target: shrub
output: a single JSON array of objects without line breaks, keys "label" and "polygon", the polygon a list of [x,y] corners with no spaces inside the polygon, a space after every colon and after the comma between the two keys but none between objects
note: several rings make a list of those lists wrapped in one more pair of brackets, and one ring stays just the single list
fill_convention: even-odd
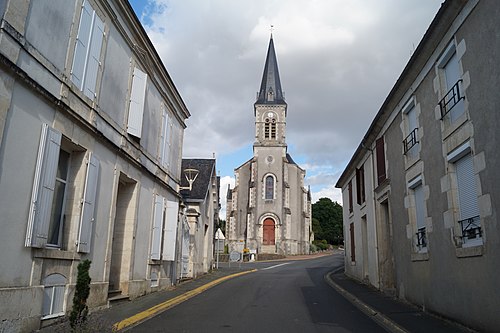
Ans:
[{"label": "shrub", "polygon": [[70,316],[70,323],[72,328],[75,328],[76,325],[85,321],[88,312],[88,308],[86,302],[90,292],[90,285],[91,279],[89,275],[89,272],[91,261],[87,259],[79,263],[77,270],[77,275],[76,288],[75,293],[73,299],[73,307]]}]

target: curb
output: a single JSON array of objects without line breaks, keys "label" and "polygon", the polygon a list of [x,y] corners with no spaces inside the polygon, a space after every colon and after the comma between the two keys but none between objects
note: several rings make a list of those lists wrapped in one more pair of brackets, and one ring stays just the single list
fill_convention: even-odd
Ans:
[{"label": "curb", "polygon": [[392,333],[411,333],[405,329],[383,314],[379,312],[365,303],[332,280],[331,275],[337,272],[338,270],[330,272],[325,275],[325,280],[329,285],[350,302],[357,308],[383,328]]},{"label": "curb", "polygon": [[159,304],[116,323],[113,326],[113,331],[119,331],[134,325],[136,325],[161,313],[209,289],[227,280],[257,271],[257,269],[252,269],[254,270],[245,271],[225,276],[182,294]]}]

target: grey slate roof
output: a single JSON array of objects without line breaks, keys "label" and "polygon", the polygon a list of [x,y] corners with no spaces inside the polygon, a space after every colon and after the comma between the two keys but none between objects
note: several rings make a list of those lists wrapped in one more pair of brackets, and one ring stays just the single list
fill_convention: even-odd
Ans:
[{"label": "grey slate roof", "polygon": [[207,193],[210,189],[211,183],[211,178],[215,172],[215,159],[182,159],[181,174],[181,187],[188,187],[189,185],[187,179],[185,178],[184,171],[185,169],[190,168],[198,170],[199,174],[193,184],[192,190],[181,190],[180,192],[184,199],[189,200],[189,199],[196,200],[205,200]]},{"label": "grey slate roof", "polygon": [[[255,104],[286,104],[283,94],[280,80],[278,67],[277,60],[275,52],[273,39],[271,35],[262,79],[261,86],[259,91],[257,100]],[[273,92],[274,98],[272,101],[269,101],[267,97],[269,92]]]}]

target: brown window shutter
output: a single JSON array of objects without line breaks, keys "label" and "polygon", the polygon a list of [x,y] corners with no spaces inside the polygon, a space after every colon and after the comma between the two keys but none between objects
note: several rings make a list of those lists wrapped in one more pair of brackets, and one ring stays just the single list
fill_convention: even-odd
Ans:
[{"label": "brown window shutter", "polygon": [[355,262],[355,248],[354,231],[354,223],[350,223],[350,239],[351,257],[351,261]]},{"label": "brown window shutter", "polygon": [[386,178],[385,154],[384,149],[384,138],[382,137],[376,140],[376,155],[377,163],[376,161],[377,168],[377,172],[378,184],[382,183]]}]

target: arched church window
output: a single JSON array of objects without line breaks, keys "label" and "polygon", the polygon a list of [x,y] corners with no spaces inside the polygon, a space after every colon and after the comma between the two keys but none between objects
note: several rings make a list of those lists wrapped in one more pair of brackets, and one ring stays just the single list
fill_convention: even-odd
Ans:
[{"label": "arched church window", "polygon": [[274,199],[274,177],[270,175],[268,175],[265,180],[265,198],[266,200],[270,200]]}]

